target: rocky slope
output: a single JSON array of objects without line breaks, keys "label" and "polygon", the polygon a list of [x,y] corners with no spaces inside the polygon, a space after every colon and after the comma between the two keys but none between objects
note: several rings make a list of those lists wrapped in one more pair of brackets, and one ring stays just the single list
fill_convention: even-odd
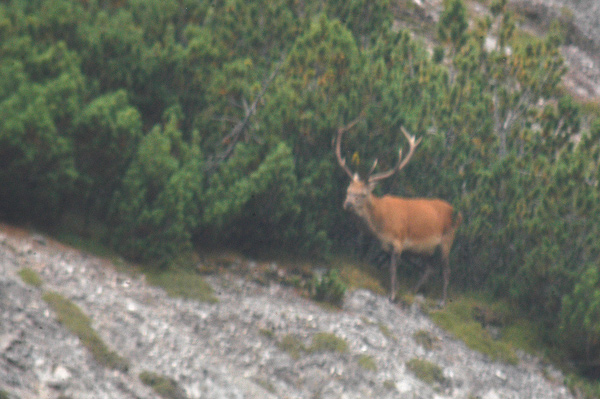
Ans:
[{"label": "rocky slope", "polygon": [[[439,329],[417,309],[404,309],[373,293],[362,290],[348,294],[342,311],[329,311],[300,296],[292,289],[275,284],[259,285],[233,273],[209,277],[219,301],[213,304],[170,298],[160,289],[147,285],[142,279],[121,274],[107,261],[61,245],[47,238],[4,226],[0,226],[0,388],[12,398],[150,398],[158,396],[138,379],[143,369],[173,378],[188,398],[571,398],[559,372],[523,353],[517,366],[490,361],[486,356],[471,350]],[[93,327],[110,347],[129,360],[130,368],[125,372],[108,369],[98,364],[78,339],[56,321],[55,314],[42,299],[42,291],[57,291],[76,303],[91,318]],[[296,355],[280,343],[291,337],[306,348],[320,332],[332,333],[348,342],[348,350],[339,352],[301,350]],[[424,359],[441,366],[444,378],[431,384],[420,381],[406,364],[414,358]],[[41,288],[33,288],[22,281],[17,272],[24,267],[36,270],[45,282]],[[427,348],[415,342],[415,334],[425,332],[438,343]]]},{"label": "rocky slope", "polygon": [[[509,6],[519,14],[519,21],[521,27],[536,34],[545,34],[553,20],[558,19],[568,31],[567,43],[561,49],[566,64],[569,69],[563,80],[564,85],[571,94],[584,101],[598,101],[600,97],[600,1],[596,0],[509,0]],[[443,9],[443,0],[413,0],[420,11],[414,17],[421,18],[427,25],[436,24]],[[473,15],[481,15],[489,13],[486,3],[478,0],[474,0],[467,3]]]},{"label": "rocky slope", "polygon": [[584,100],[598,100],[600,94],[600,2],[596,0],[510,0],[513,6],[522,14],[527,17],[526,23],[536,31],[547,28],[552,20],[559,19],[568,31],[567,43],[562,48],[562,53],[569,70],[563,80],[565,87],[574,95]]}]

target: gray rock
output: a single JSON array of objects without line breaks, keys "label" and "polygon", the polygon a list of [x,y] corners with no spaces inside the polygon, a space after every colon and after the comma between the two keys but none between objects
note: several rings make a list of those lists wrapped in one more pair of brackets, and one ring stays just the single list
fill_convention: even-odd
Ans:
[{"label": "gray rock", "polygon": [[[75,398],[152,398],[157,396],[137,378],[141,371],[147,370],[172,378],[189,398],[395,398],[399,396],[419,398],[463,398],[467,397],[571,399],[569,391],[558,383],[563,375],[529,355],[523,355],[518,367],[490,361],[486,356],[472,351],[440,330],[419,309],[406,310],[369,291],[359,290],[348,294],[342,311],[331,312],[298,295],[295,290],[273,284],[265,287],[233,274],[206,277],[218,293],[219,303],[209,304],[171,298],[158,288],[149,286],[141,279],[122,275],[104,261],[54,244],[50,239],[41,240],[25,236],[13,237],[0,231],[0,324],[0,387],[22,398],[57,398],[62,395]],[[19,265],[26,261],[45,279],[43,289],[56,291],[75,302],[90,317],[94,328],[109,347],[129,360],[131,367],[128,372],[108,370],[98,364],[75,336],[62,327],[41,297],[41,290],[28,287],[18,277]],[[316,332],[328,332],[346,340],[348,353],[302,351],[296,360],[278,344],[287,335],[296,336],[307,348]],[[440,365],[448,382],[445,386],[432,387],[416,378],[404,365],[417,356]],[[440,340],[434,349],[426,350],[414,341],[414,333],[420,330],[429,331]],[[362,354],[376,359],[377,370],[364,370],[357,361]],[[388,335],[382,333],[382,324],[389,329]]]}]

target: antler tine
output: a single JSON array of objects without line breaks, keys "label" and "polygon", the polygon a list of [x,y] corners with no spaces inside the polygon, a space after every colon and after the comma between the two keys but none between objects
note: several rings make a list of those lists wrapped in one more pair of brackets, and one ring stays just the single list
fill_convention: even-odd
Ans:
[{"label": "antler tine", "polygon": [[387,178],[391,176],[398,171],[404,168],[412,156],[416,147],[417,147],[421,140],[421,138],[416,140],[415,136],[410,136],[403,126],[401,126],[401,130],[409,142],[409,151],[406,157],[402,160],[402,147],[399,151],[398,162],[395,167],[385,172],[380,173],[369,177],[369,182],[376,182]]},{"label": "antler tine", "polygon": [[369,177],[374,171],[378,163],[378,159],[375,159],[375,160],[368,174]]},{"label": "antler tine", "polygon": [[422,137],[415,141],[415,136],[411,136],[402,125],[401,129],[403,133],[409,142],[409,147],[410,145],[409,151],[406,157],[399,165],[398,170],[401,170],[408,162],[412,156],[416,147],[418,146],[421,141]]},{"label": "antler tine", "polygon": [[345,158],[342,157],[341,152],[341,140],[343,133],[350,129],[359,122],[360,118],[359,117],[347,125],[338,129],[336,144],[335,153],[339,164],[350,178],[353,179],[354,175],[347,165],[346,166]]}]

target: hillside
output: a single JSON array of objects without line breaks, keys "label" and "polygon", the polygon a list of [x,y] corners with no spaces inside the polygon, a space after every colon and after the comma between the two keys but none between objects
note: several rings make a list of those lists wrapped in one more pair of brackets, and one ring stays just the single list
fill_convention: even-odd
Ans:
[{"label": "hillside", "polygon": [[[562,383],[562,374],[537,358],[520,353],[518,365],[503,364],[473,351],[438,328],[417,307],[407,308],[391,304],[386,298],[364,290],[354,291],[347,296],[342,311],[330,311],[300,296],[292,289],[275,284],[261,285],[232,273],[211,276],[207,280],[215,290],[218,303],[207,303],[171,298],[160,289],[149,286],[143,280],[119,273],[110,262],[60,244],[48,238],[3,225],[0,230],[0,362],[0,387],[9,398],[151,398],[157,396],[137,377],[144,370],[174,379],[179,389],[174,397],[187,398],[418,398],[572,398]],[[56,314],[41,297],[44,291],[54,291],[74,302],[91,318],[91,324],[108,346],[129,361],[128,371],[112,370],[97,363],[78,338],[56,321]],[[422,382],[407,365],[414,359],[426,360],[440,367],[443,374],[430,383]],[[24,283],[18,273],[23,268],[33,269],[42,277],[43,285],[37,289]],[[345,340],[347,346],[334,350],[316,336],[335,338]],[[418,344],[418,334],[429,336],[433,345]]]},{"label": "hillside", "polygon": [[[597,238],[600,221],[600,4],[595,0],[336,0],[302,1],[275,0],[204,2],[191,0],[9,0],[0,5],[0,221],[99,241],[114,254],[114,263],[63,245],[51,238],[3,225],[0,232],[0,398],[156,398],[151,386],[165,397],[337,398],[342,397],[486,398],[569,398],[565,380],[578,398],[600,397],[600,242]],[[227,257],[216,272],[197,258],[199,248],[310,258],[305,284],[331,261],[345,256],[384,271],[390,258],[341,206],[349,182],[332,149],[336,130],[353,120],[359,121],[344,139],[342,156],[361,176],[386,170],[397,164],[398,148],[406,148],[402,128],[423,140],[409,166],[374,188],[374,194],[445,199],[464,216],[451,253],[453,305],[470,295],[493,300],[515,319],[529,327],[536,342],[561,360],[568,378],[544,361],[523,353],[506,357],[509,365],[472,350],[433,323],[437,316],[420,297],[414,305],[394,304],[368,290],[349,291],[341,311],[328,310],[307,299],[278,264]],[[171,287],[196,285],[203,300],[177,299],[153,285],[151,270],[174,274]],[[504,326],[484,326],[470,308],[466,319],[495,343],[503,342]],[[417,279],[417,269],[403,266],[397,272],[402,283]]]}]

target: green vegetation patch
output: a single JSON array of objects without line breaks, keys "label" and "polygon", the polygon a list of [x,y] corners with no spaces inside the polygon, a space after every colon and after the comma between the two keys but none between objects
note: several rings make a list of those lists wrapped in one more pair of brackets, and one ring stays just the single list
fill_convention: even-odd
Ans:
[{"label": "green vegetation patch", "polygon": [[565,384],[570,390],[576,398],[587,399],[596,399],[600,398],[600,382],[596,380],[592,380],[584,378],[580,376],[571,374],[565,377]]},{"label": "green vegetation patch", "polygon": [[358,359],[358,365],[362,368],[366,370],[372,371],[376,371],[377,369],[377,364],[375,360],[372,356],[362,354]]},{"label": "green vegetation patch", "polygon": [[278,343],[278,347],[282,350],[288,353],[291,357],[295,359],[299,359],[301,352],[306,350],[305,346],[300,339],[295,335],[291,334],[287,334],[282,337],[280,342]]},{"label": "green vegetation patch", "polygon": [[8,393],[4,390],[0,390],[0,399],[9,399],[10,397]]},{"label": "green vegetation patch", "polygon": [[439,338],[432,335],[429,331],[424,330],[420,330],[415,332],[413,336],[415,342],[424,348],[428,350],[432,350],[437,346],[439,342]]},{"label": "green vegetation patch", "polygon": [[457,338],[463,341],[469,347],[487,355],[493,360],[500,360],[510,364],[518,364],[518,359],[512,345],[508,342],[494,339],[482,324],[481,322],[476,320],[480,312],[475,310],[481,305],[477,300],[466,298],[454,300],[443,309],[429,313],[432,319],[438,326],[453,334]]},{"label": "green vegetation patch", "polygon": [[378,325],[380,332],[388,339],[396,341],[397,339],[397,337],[395,335],[387,325],[381,322],[377,324]]},{"label": "green vegetation patch", "polygon": [[254,378],[253,381],[258,385],[267,391],[274,394],[276,393],[276,390],[274,385],[268,381],[262,378]]},{"label": "green vegetation patch", "polygon": [[407,368],[418,378],[424,382],[430,385],[436,384],[443,384],[446,382],[446,378],[444,377],[442,368],[436,364],[426,360],[417,358],[414,358],[409,360],[406,364]]},{"label": "green vegetation patch", "polygon": [[310,352],[330,352],[347,353],[349,349],[348,344],[343,338],[339,337],[332,333],[324,332],[320,332],[314,335],[312,342],[308,350]]},{"label": "green vegetation patch", "polygon": [[92,328],[90,319],[78,306],[68,299],[55,292],[46,292],[42,297],[54,311],[57,316],[57,320],[74,334],[78,336],[81,342],[92,354],[96,361],[106,367],[122,371],[127,371],[129,367],[127,360],[115,352],[110,350]]},{"label": "green vegetation patch", "polygon": [[26,267],[19,270],[19,275],[23,281],[27,284],[37,288],[41,287],[43,285],[43,281],[39,274],[34,270],[30,268]]},{"label": "green vegetation patch", "polygon": [[306,347],[300,338],[293,334],[287,334],[282,337],[281,341],[278,342],[278,347],[282,350],[290,354],[291,357],[295,359],[299,359],[302,352],[312,353],[323,352],[328,352],[347,353],[349,350],[348,344],[344,339],[339,337],[332,333],[324,332],[319,332],[314,335],[310,346]]},{"label": "green vegetation patch", "polygon": [[543,341],[541,327],[532,321],[522,318],[513,321],[502,329],[502,340],[511,344],[515,347],[531,354],[538,355],[543,352],[547,352],[550,357],[556,358],[556,353],[559,348],[542,348],[542,343]]},{"label": "green vegetation patch", "polygon": [[173,379],[150,371],[144,371],[139,374],[140,380],[145,384],[151,387],[160,397],[168,399],[186,399],[187,397],[185,394]]},{"label": "green vegetation patch", "polygon": [[169,296],[174,297],[181,297],[187,299],[191,299],[211,303],[215,303],[219,300],[214,296],[214,292],[212,288],[199,274],[190,271],[173,268],[162,271],[153,271],[146,273],[147,281],[152,285],[160,287],[166,291]]},{"label": "green vegetation patch", "polygon": [[275,333],[273,329],[267,328],[260,328],[259,331],[260,334],[267,338],[272,339],[275,337]]}]

